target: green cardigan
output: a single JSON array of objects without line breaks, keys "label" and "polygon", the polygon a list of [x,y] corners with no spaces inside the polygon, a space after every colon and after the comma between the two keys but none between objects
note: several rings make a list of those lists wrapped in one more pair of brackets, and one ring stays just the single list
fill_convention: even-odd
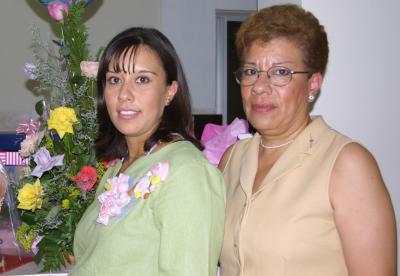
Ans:
[{"label": "green cardigan", "polygon": [[129,207],[125,215],[116,219],[107,226],[96,222],[99,213],[100,203],[96,197],[104,191],[104,185],[107,179],[118,175],[122,162],[118,161],[115,166],[107,170],[98,188],[95,200],[87,210],[79,223],[75,234],[74,247],[74,254],[76,258],[76,264],[69,275],[101,275],[114,276],[131,275],[149,276],[153,275],[178,276],[215,275],[223,238],[225,202],[225,187],[222,176],[216,167],[211,165],[193,145],[186,141],[181,141],[170,144],[156,152],[140,158],[131,165],[124,173],[137,179],[150,170],[151,166],[158,162],[169,162],[169,174],[146,199],[139,199],[136,205]]}]

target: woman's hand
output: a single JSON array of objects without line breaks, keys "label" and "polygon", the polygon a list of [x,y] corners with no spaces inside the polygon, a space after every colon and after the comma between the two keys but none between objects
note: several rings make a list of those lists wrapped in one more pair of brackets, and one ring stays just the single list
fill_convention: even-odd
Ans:
[{"label": "woman's hand", "polygon": [[67,257],[65,258],[68,264],[72,266],[75,265],[75,259],[74,255],[67,255],[69,256],[65,256]]}]

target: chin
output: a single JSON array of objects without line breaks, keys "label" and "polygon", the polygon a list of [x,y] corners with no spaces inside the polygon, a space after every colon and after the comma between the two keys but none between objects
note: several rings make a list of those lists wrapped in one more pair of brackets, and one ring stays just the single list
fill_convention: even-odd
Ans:
[{"label": "chin", "polygon": [[141,130],[136,129],[120,127],[117,127],[118,130],[122,135],[127,136],[135,136],[139,135],[140,131]]},{"label": "chin", "polygon": [[275,124],[269,120],[264,118],[254,119],[255,118],[251,119],[250,118],[249,123],[257,130],[268,129],[272,129],[276,128],[276,124]]}]

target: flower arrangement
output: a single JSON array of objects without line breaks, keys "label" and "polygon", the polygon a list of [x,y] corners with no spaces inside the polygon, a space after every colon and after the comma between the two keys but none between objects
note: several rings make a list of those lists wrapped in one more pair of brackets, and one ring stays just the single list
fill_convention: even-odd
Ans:
[{"label": "flower arrangement", "polygon": [[26,251],[35,252],[35,263],[43,262],[43,271],[56,271],[66,264],[65,261],[68,256],[73,254],[72,247],[75,228],[85,210],[94,198],[94,188],[106,169],[102,163],[96,161],[93,145],[97,135],[95,89],[97,62],[84,62],[90,59],[87,44],[87,30],[81,21],[86,5],[90,4],[92,0],[39,0],[40,4],[46,7],[59,28],[61,34],[45,43],[41,40],[38,28],[32,27],[34,62],[25,65],[24,69],[29,78],[35,82],[35,92],[44,96],[35,106],[39,119],[32,119],[20,123],[16,132],[26,134],[26,138],[21,144],[20,155],[29,159],[29,172],[17,183],[16,192],[21,223],[16,234],[18,240]]}]

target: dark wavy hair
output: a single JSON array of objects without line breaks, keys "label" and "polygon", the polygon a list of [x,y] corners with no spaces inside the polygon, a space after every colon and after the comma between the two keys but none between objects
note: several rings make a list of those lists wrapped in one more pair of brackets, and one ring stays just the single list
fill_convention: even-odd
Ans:
[{"label": "dark wavy hair", "polygon": [[319,72],[324,75],[327,67],[329,51],[328,41],[326,31],[319,21],[312,13],[305,10],[299,6],[290,4],[284,5],[276,5],[259,10],[246,19],[241,25],[236,35],[236,46],[239,58],[242,59],[245,51],[249,49],[253,42],[258,42],[267,43],[276,38],[284,38],[296,44],[302,50],[303,60],[307,70],[314,72]]},{"label": "dark wavy hair", "polygon": [[166,36],[156,29],[140,27],[134,27],[125,30],[115,36],[106,47],[100,59],[97,77],[97,105],[99,129],[98,137],[95,143],[96,155],[99,160],[111,160],[118,158],[126,157],[128,149],[126,143],[125,136],[116,129],[111,120],[108,113],[104,97],[104,91],[106,83],[106,74],[109,70],[110,63],[117,72],[126,70],[125,65],[119,66],[117,61],[124,57],[132,49],[133,53],[129,60],[134,63],[134,57],[137,49],[142,46],[148,48],[157,55],[166,73],[166,84],[169,85],[175,80],[178,84],[178,90],[170,104],[165,107],[160,123],[158,127],[145,143],[144,150],[147,151],[155,144],[160,141],[165,142],[171,142],[178,136],[193,143],[198,149],[202,150],[203,146],[194,136],[191,131],[193,126],[190,96],[187,81],[179,58],[173,46]]}]

